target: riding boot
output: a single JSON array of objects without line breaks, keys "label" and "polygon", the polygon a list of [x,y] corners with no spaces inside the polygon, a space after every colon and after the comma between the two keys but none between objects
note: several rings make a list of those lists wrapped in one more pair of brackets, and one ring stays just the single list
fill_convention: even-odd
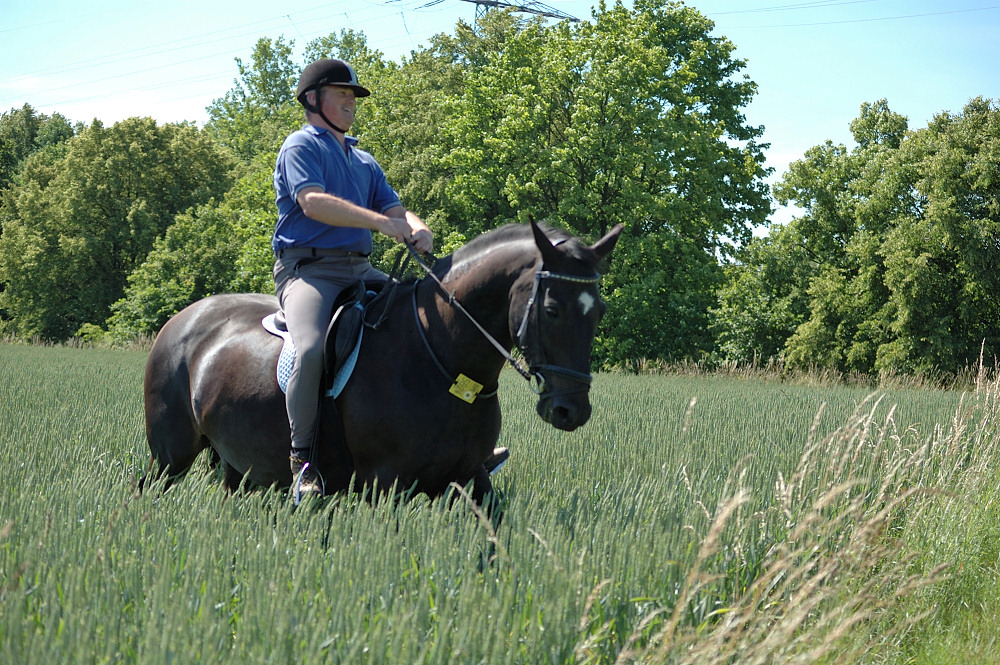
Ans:
[{"label": "riding boot", "polygon": [[290,468],[293,476],[292,493],[293,504],[299,505],[305,497],[310,495],[320,497],[325,494],[325,484],[321,474],[311,465],[310,460],[312,452],[312,448],[296,448],[292,447],[290,455]]}]

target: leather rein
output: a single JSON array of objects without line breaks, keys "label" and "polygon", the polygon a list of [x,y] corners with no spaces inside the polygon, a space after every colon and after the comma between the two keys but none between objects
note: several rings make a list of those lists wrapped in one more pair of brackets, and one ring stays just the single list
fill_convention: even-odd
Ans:
[{"label": "leather rein", "polygon": [[[581,276],[559,273],[538,269],[535,273],[533,285],[516,336],[515,343],[523,358],[528,359],[527,347],[530,330],[529,319],[533,322],[537,349],[541,362],[533,365],[518,361],[507,348],[488,332],[456,298],[454,292],[449,291],[441,280],[421,257],[410,243],[406,241],[407,258],[400,268],[401,252],[393,269],[394,275],[398,269],[400,275],[411,257],[436,284],[449,304],[464,315],[518,373],[530,383],[533,391],[541,397],[547,398],[587,391],[592,381],[592,374],[577,371],[545,362],[544,350],[537,341],[537,331],[541,324],[539,320],[538,309],[535,305],[540,284],[544,280],[552,280],[583,284],[597,284],[601,279],[601,275]],[[417,312],[416,288],[413,292],[413,308],[418,330],[425,347],[440,371],[450,380],[455,380],[445,369],[430,346]],[[543,372],[561,375],[581,385],[577,388],[548,392]],[[494,391],[481,397],[491,397],[495,395]]]}]

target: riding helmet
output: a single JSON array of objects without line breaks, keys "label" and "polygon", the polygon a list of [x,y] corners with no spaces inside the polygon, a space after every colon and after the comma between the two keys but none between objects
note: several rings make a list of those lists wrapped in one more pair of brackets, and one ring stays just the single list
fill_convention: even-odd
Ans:
[{"label": "riding helmet", "polygon": [[303,70],[299,80],[296,92],[297,99],[306,107],[305,95],[307,91],[314,90],[326,85],[333,85],[353,88],[356,97],[365,97],[370,95],[370,91],[359,83],[356,73],[350,65],[343,60],[330,58],[314,61]]}]

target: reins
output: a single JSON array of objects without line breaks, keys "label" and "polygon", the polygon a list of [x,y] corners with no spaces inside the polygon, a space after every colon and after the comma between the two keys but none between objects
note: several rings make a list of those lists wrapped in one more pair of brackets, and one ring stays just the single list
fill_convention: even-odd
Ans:
[{"label": "reins", "polygon": [[[533,377],[529,368],[522,367],[508,350],[480,324],[464,306],[456,299],[455,294],[447,289],[442,281],[433,271],[432,267],[427,264],[416,251],[410,242],[406,242],[407,265],[411,257],[417,264],[438,287],[447,300],[448,304],[462,313],[521,376],[530,381]],[[418,317],[417,323],[426,347],[431,354],[439,368],[443,368],[430,347]],[[414,290],[413,302],[415,314],[417,306],[416,301],[416,291]]]},{"label": "reins", "polygon": [[[405,242],[405,249],[399,253],[393,268],[392,281],[398,284],[397,269],[400,275],[412,258],[417,264],[437,286],[449,304],[463,314],[517,372],[530,383],[533,391],[540,396],[544,393],[547,398],[589,390],[593,375],[550,364],[544,362],[544,354],[539,344],[539,351],[543,360],[542,364],[524,366],[511,354],[509,350],[486,330],[461,303],[416,251],[410,242]],[[536,273],[531,293],[527,301],[515,342],[522,355],[526,357],[525,347],[528,328],[528,320],[534,307],[535,311],[534,320],[536,329],[540,325],[537,310],[534,306],[540,284],[543,278],[585,284],[593,284],[600,281],[601,275],[580,276],[556,273],[539,269]],[[582,388],[546,392],[546,382],[542,371],[558,374],[582,384]],[[454,380],[439,361],[429,344],[417,311],[416,288],[412,300],[417,327],[424,345],[440,371],[450,380]],[[384,319],[388,308],[388,303],[378,322]],[[482,397],[495,396],[495,391]],[[401,261],[404,254],[407,260]]]},{"label": "reins", "polygon": [[[414,316],[417,329],[424,346],[435,365],[445,378],[452,382],[453,385],[459,380],[450,374],[444,367],[431,347],[419,317],[416,293],[417,291],[415,287],[412,292],[412,300]],[[489,393],[478,393],[478,397],[487,398],[493,397],[498,393],[498,388]]]}]

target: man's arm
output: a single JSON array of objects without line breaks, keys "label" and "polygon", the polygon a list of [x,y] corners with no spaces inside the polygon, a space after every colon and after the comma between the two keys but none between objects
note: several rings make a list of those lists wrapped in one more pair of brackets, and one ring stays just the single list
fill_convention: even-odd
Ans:
[{"label": "man's arm", "polygon": [[[314,186],[305,188],[299,192],[296,199],[306,216],[316,221],[332,226],[358,228],[363,228],[379,232],[400,242],[411,239],[411,225],[407,217],[408,214],[402,206],[396,206],[386,212],[394,214],[382,214],[357,205]],[[414,216],[422,226],[421,221]]]}]

